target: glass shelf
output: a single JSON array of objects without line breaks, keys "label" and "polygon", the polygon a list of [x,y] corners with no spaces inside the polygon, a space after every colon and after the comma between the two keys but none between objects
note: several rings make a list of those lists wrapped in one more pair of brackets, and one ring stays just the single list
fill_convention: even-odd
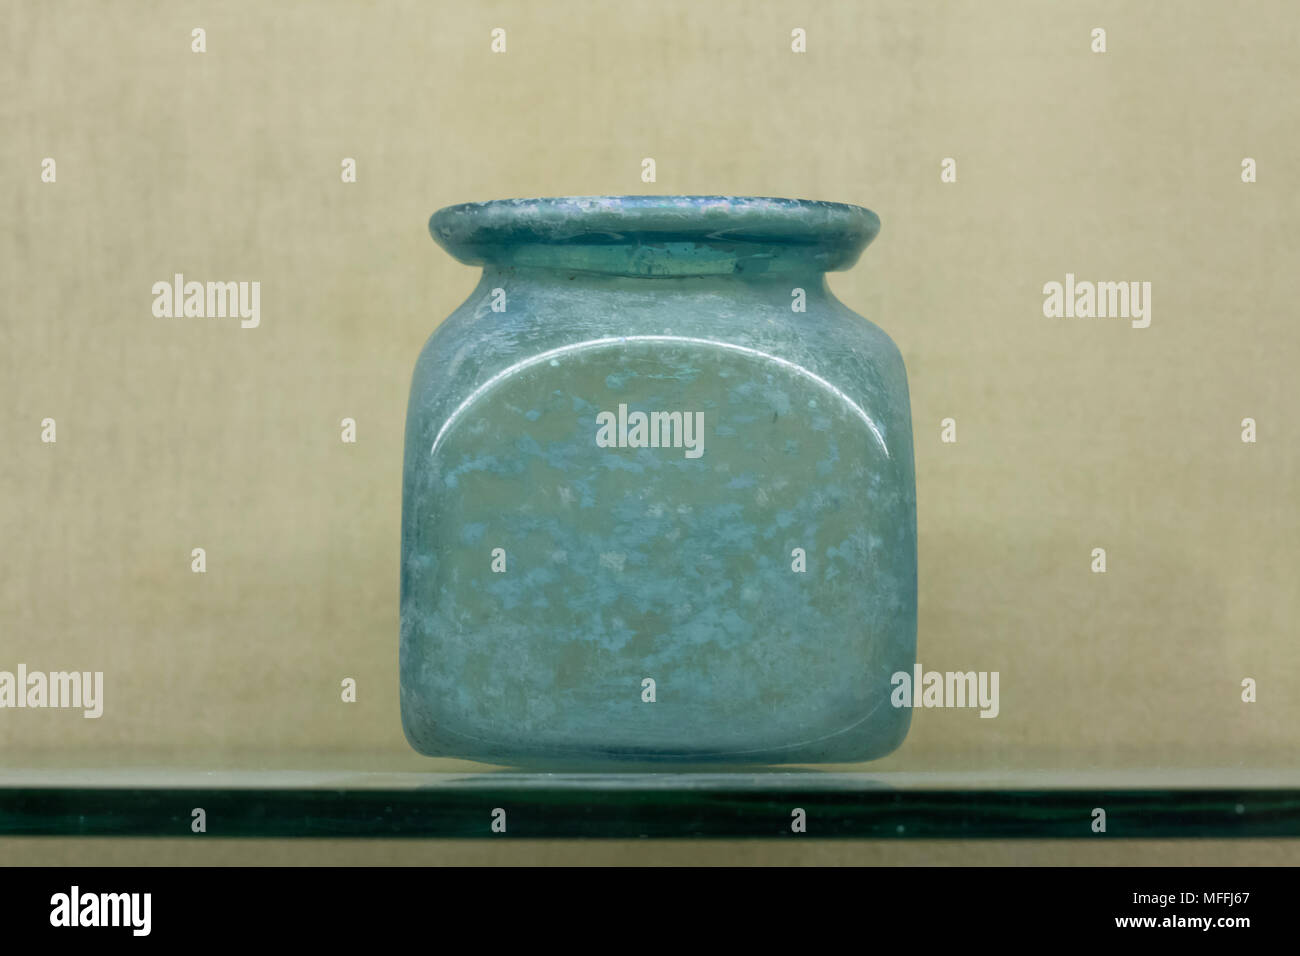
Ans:
[{"label": "glass shelf", "polygon": [[[345,761],[287,768],[72,767],[52,765],[0,770],[0,835],[183,836],[191,834],[195,808],[203,808],[208,837],[527,838],[803,838],[934,839],[975,838],[1246,838],[1300,836],[1300,772],[1256,768],[1109,770],[1022,769],[992,772],[969,769],[876,772],[796,770],[730,772],[522,773],[458,763],[456,769],[410,770],[404,761]],[[791,825],[797,808],[806,811],[806,833],[794,834]],[[1106,810],[1106,834],[1092,832],[1095,809]],[[496,810],[505,810],[506,833],[493,832]]]}]

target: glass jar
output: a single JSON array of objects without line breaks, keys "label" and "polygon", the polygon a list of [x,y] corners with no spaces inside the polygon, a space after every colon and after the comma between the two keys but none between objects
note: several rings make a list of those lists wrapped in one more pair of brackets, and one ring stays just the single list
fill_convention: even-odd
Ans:
[{"label": "glass jar", "polygon": [[509,200],[448,206],[429,221],[433,238],[461,262],[484,267],[477,289],[432,334],[416,363],[406,423],[401,566],[401,712],[407,739],[422,753],[517,765],[568,766],[609,761],[751,763],[847,762],[882,756],[903,741],[911,710],[891,702],[894,675],[914,667],[916,627],[915,489],[908,391],[901,354],[884,332],[840,303],[826,286],[825,271],[850,267],[880,228],[875,213],[847,204],[765,198],[639,196]]}]

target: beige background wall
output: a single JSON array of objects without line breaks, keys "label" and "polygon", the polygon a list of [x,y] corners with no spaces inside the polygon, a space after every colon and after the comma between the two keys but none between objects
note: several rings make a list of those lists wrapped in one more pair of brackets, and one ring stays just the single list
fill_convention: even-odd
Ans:
[{"label": "beige background wall", "polygon": [[[105,717],[90,721],[68,712],[0,711],[0,768],[97,762],[276,767],[327,762],[411,770],[435,765],[408,750],[397,704],[397,580],[402,426],[410,370],[423,340],[476,282],[428,239],[426,217],[445,203],[512,196],[644,192],[784,195],[861,203],[880,213],[884,231],[856,269],[831,277],[837,295],[891,333],[909,365],[916,428],[920,545],[920,657],[926,668],[999,670],[1002,712],[921,711],[903,748],[872,769],[1054,767],[1294,767],[1300,712],[1296,504],[1300,270],[1295,270],[1300,14],[1289,3],[660,3],[8,3],[0,17],[0,209],[0,668],[105,670]],[[262,282],[262,323],[153,317],[151,285],[174,275]],[[1043,317],[1041,287],[1069,271],[1083,279],[1151,281],[1152,324]],[[489,30],[507,28],[508,53],[489,53]],[[343,676],[360,683],[355,706],[338,700]],[[1090,573],[1091,548],[1107,548],[1109,572]],[[340,443],[342,417],[357,419],[359,443]],[[341,158],[357,159],[358,183],[340,183]],[[808,53],[790,52],[791,28],[808,30]],[[956,418],[958,443],[941,444],[939,421]],[[1108,53],[1090,52],[1091,28],[1107,29]],[[1259,182],[1241,183],[1242,157],[1257,159]],[[1242,704],[1239,684],[1258,678],[1259,702]],[[658,183],[639,181],[644,156],[657,159]],[[940,183],[942,158],[957,159],[958,182]],[[208,573],[190,573],[193,547],[206,548]],[[40,442],[42,418],[57,419],[57,444]],[[207,29],[207,53],[191,53],[191,28]],[[1258,421],[1258,443],[1239,440],[1244,416]],[[57,183],[40,182],[45,156],[57,160]]]}]

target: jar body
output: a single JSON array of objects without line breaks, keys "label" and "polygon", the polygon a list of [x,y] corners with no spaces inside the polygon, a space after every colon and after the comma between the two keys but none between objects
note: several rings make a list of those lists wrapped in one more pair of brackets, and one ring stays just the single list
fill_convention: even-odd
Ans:
[{"label": "jar body", "polygon": [[[822,274],[646,278],[488,265],[476,290],[431,336],[416,365],[408,411],[404,470],[401,599],[401,710],[406,737],[420,752],[507,764],[841,762],[874,758],[895,749],[906,733],[910,709],[891,706],[892,674],[911,671],[916,655],[916,550],[912,435],[905,373],[899,352],[884,333],[833,298]],[[800,289],[806,311],[791,310]]]}]

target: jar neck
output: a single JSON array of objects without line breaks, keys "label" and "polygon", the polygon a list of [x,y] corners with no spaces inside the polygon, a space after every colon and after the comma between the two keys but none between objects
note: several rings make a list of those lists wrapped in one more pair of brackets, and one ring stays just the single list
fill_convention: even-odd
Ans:
[{"label": "jar neck", "polygon": [[592,271],[544,266],[490,263],[483,264],[479,287],[488,289],[520,283],[553,287],[562,291],[571,291],[576,287],[617,291],[652,292],[656,294],[687,294],[716,293],[731,296],[754,294],[768,301],[774,297],[789,298],[795,289],[801,289],[809,300],[831,295],[825,272],[811,267],[755,272],[740,271],[731,273],[709,272],[674,274],[627,274],[604,271]]},{"label": "jar neck", "polygon": [[542,243],[512,245],[488,251],[484,256],[484,267],[548,270],[572,274],[657,279],[711,277],[749,279],[773,276],[818,275],[825,273],[829,263],[825,251],[816,247],[753,243],[705,243],[681,241],[649,244],[612,243],[575,245]]}]

